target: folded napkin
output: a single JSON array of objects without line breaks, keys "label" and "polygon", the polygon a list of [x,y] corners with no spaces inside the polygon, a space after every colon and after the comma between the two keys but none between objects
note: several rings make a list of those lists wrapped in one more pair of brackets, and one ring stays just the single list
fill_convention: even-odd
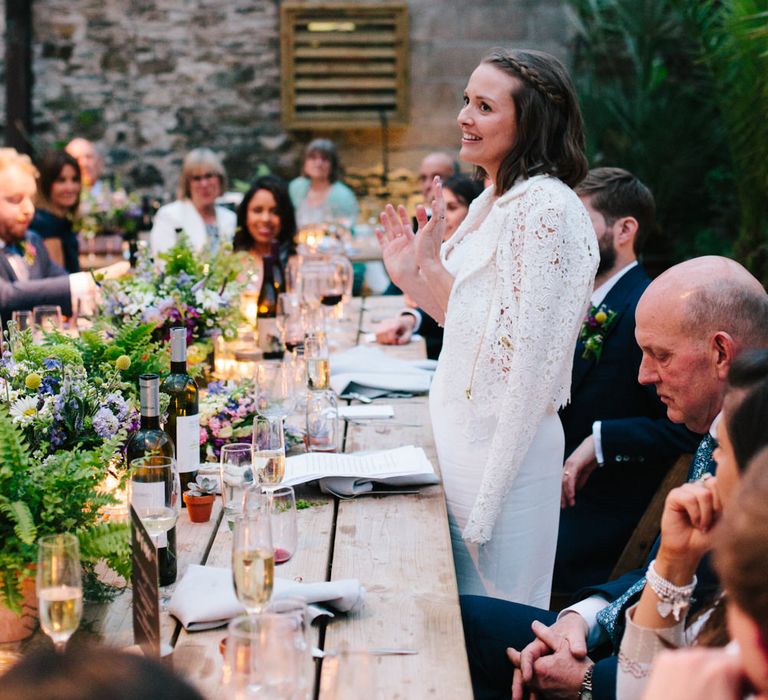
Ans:
[{"label": "folded napkin", "polygon": [[350,383],[382,390],[399,392],[422,393],[428,392],[432,377],[434,365],[425,365],[424,361],[411,362],[392,357],[379,349],[360,345],[340,353],[333,354],[330,358],[330,368],[331,372],[330,385],[337,394],[344,394]]},{"label": "folded napkin", "polygon": [[360,405],[338,406],[338,414],[340,418],[351,420],[364,420],[385,419],[394,418],[394,412],[393,406],[388,404],[373,404],[369,405]]},{"label": "folded napkin", "polygon": [[[385,478],[371,479],[348,477],[328,477],[319,480],[319,485],[322,492],[345,498],[349,498],[373,492],[375,483],[392,487],[417,486],[431,485],[439,483],[438,477],[434,474],[414,474]],[[396,490],[386,493],[397,494]]]},{"label": "folded napkin", "polygon": [[[176,587],[168,606],[168,611],[179,620],[187,631],[200,631],[224,626],[234,617],[246,611],[237,599],[234,588],[231,569],[218,567],[191,565]],[[310,604],[316,603],[328,606],[339,612],[355,612],[361,609],[364,601],[365,590],[355,578],[328,582],[304,583],[275,577],[272,599],[299,598]]]}]

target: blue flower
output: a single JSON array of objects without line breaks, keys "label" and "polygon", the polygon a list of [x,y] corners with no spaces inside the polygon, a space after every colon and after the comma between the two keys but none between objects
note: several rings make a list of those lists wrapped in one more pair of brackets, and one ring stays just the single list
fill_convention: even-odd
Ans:
[{"label": "blue flower", "polygon": [[61,371],[63,367],[62,366],[62,362],[59,360],[51,357],[43,359],[43,363],[46,369],[51,370]]}]

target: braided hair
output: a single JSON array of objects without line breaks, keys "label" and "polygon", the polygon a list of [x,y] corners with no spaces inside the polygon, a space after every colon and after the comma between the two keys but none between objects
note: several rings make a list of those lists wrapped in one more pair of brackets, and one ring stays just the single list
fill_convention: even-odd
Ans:
[{"label": "braided hair", "polygon": [[558,178],[571,187],[575,187],[586,175],[588,166],[585,154],[581,115],[574,87],[562,63],[552,55],[540,51],[526,50],[508,50],[497,48],[491,50],[482,60],[517,79],[519,86],[514,89],[512,96],[515,105],[516,125],[516,139],[512,148],[503,160],[496,175],[496,194],[500,195],[509,190],[518,179],[540,174],[548,174]]}]

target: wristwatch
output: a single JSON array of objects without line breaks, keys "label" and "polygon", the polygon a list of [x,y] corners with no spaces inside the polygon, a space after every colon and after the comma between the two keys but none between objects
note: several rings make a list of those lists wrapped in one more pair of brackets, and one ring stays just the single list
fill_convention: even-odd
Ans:
[{"label": "wristwatch", "polygon": [[586,670],[579,692],[578,700],[592,700],[592,692],[593,688],[592,681],[594,666],[592,663]]}]

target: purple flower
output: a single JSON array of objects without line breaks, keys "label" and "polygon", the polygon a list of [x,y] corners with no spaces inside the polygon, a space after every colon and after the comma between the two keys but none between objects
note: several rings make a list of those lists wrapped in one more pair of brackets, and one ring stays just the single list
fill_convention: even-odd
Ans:
[{"label": "purple flower", "polygon": [[43,363],[46,369],[51,370],[62,371],[62,364],[60,360],[50,357],[43,360]]},{"label": "purple flower", "polygon": [[115,416],[108,408],[103,407],[98,410],[93,419],[93,427],[98,436],[104,439],[109,439],[113,437],[120,427],[118,419]]}]

